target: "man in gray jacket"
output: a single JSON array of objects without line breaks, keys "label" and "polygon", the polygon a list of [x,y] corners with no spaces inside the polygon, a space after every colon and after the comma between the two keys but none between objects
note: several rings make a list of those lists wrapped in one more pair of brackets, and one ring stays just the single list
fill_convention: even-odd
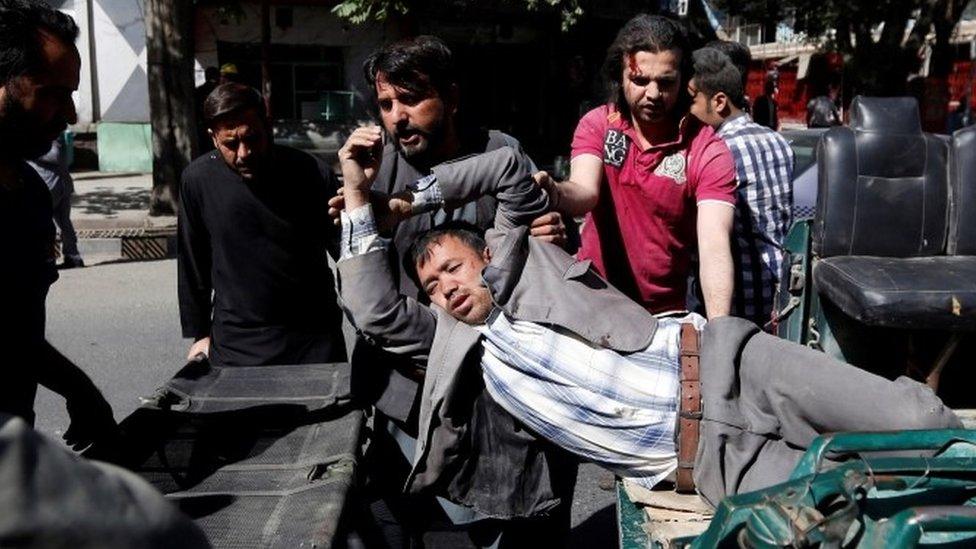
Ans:
[{"label": "man in gray jacket", "polygon": [[[501,531],[504,538],[521,538],[520,530],[527,528],[535,535],[551,541],[565,537],[569,531],[571,498],[576,477],[575,460],[544,440],[529,442],[524,430],[480,388],[473,388],[479,421],[492,423],[494,439],[474,441],[473,445],[496,448],[498,439],[524,442],[505,457],[533,473],[504,484],[495,484],[493,498],[510,502],[498,514],[533,518],[529,521],[487,521],[469,510],[441,502],[433,507],[426,497],[402,497],[400,490],[409,471],[409,461],[414,452],[422,372],[405,360],[357,338],[349,341],[349,360],[353,367],[352,392],[377,409],[374,440],[365,458],[366,498],[389,544],[396,546],[404,535],[419,539],[428,530],[437,532],[441,506],[453,524],[462,525],[477,545],[482,543],[475,538],[493,538],[492,533],[474,534],[481,530]],[[430,174],[430,167],[447,161],[500,148],[516,150],[520,162],[533,163],[515,138],[498,131],[488,131],[463,122],[464,95],[458,80],[453,53],[443,41],[433,36],[418,36],[382,46],[364,61],[363,71],[381,128],[361,129],[349,139],[359,139],[364,132],[373,138],[385,137],[369,155],[381,158],[372,187],[374,192],[388,194],[402,192],[410,184]],[[416,298],[422,295],[410,276],[399,276],[409,247],[419,234],[448,220],[463,221],[485,229],[492,226],[497,204],[490,195],[456,208],[432,209],[398,224],[391,234],[392,275],[398,282],[400,293]],[[563,238],[563,224],[557,212],[544,212],[532,221],[532,236],[557,241]],[[341,195],[330,202],[336,217],[341,209]],[[553,509],[547,493],[561,502]]]},{"label": "man in gray jacket", "polygon": [[[524,222],[547,208],[547,197],[533,184],[529,170],[517,161],[511,150],[502,149],[433,168],[431,174],[374,212],[367,196],[376,162],[355,154],[341,157],[346,195],[341,256],[338,266],[341,297],[359,331],[389,351],[412,358],[426,371],[420,410],[418,443],[407,488],[414,491],[452,486],[467,459],[465,439],[479,434],[466,431],[473,403],[460,388],[469,376],[480,377],[490,395],[530,431],[644,486],[652,486],[679,468],[676,426],[680,399],[688,398],[679,366],[685,325],[703,328],[702,317],[656,318],[598,277],[587,262],[578,262],[559,248],[530,238]],[[704,328],[701,368],[701,400],[704,406],[693,476],[699,491],[713,505],[726,495],[783,482],[802,452],[818,434],[829,431],[940,428],[960,425],[956,418],[927,387],[905,378],[892,382],[830,359],[822,354],[764,334],[746,320],[725,317],[711,322]],[[486,193],[499,201],[494,226],[483,241],[476,232],[452,227],[433,230],[416,240],[411,255],[417,281],[434,306],[429,307],[398,293],[379,225],[433,208],[464,203]]]}]

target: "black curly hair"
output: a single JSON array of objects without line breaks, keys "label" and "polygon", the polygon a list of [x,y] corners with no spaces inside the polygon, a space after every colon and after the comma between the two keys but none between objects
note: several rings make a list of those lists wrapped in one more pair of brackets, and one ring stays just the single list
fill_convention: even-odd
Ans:
[{"label": "black curly hair", "polygon": [[457,78],[453,54],[449,47],[438,37],[429,35],[422,35],[389,44],[372,53],[363,63],[364,78],[375,95],[375,85],[378,73],[382,72],[390,84],[422,96],[434,91],[443,98],[448,97],[452,85],[457,84]]},{"label": "black curly hair", "polygon": [[687,110],[689,103],[687,95],[684,91],[691,74],[691,54],[687,32],[679,22],[661,15],[639,14],[628,21],[620,30],[607,52],[603,67],[603,71],[608,90],[608,101],[616,104],[618,111],[628,120],[631,115],[629,106],[623,93],[622,80],[623,65],[625,57],[638,52],[658,53],[670,50],[678,50],[681,54],[681,84],[677,109]]}]

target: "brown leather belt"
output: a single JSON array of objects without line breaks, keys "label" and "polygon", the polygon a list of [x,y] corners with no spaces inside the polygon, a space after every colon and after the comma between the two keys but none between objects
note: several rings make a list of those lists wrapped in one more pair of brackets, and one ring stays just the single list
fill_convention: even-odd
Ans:
[{"label": "brown leather belt", "polygon": [[680,346],[680,397],[677,442],[678,465],[675,488],[678,493],[695,493],[695,483],[693,477],[693,470],[699,442],[700,422],[702,415],[702,408],[699,361],[699,333],[693,324],[687,323],[681,325]]}]

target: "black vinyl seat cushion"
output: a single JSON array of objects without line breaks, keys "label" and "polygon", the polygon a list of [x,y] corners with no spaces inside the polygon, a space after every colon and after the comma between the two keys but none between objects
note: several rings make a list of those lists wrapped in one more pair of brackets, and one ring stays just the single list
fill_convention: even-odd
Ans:
[{"label": "black vinyl seat cushion", "polygon": [[867,325],[895,328],[964,331],[976,330],[976,256],[944,256],[905,258],[891,258],[867,256],[836,256],[819,260],[814,266],[813,277],[820,296],[839,307],[845,314]]}]

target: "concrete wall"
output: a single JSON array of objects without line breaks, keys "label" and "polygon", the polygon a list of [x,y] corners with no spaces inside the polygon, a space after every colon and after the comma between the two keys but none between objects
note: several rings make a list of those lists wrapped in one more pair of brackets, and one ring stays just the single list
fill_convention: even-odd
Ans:
[{"label": "concrete wall", "polygon": [[80,29],[80,35],[77,44],[82,61],[81,82],[75,98],[79,116],[78,129],[103,121],[134,123],[149,123],[148,83],[146,73],[146,53],[144,11],[142,0],[60,0],[52,4],[74,18]]},{"label": "concrete wall", "polygon": [[88,24],[86,0],[55,0],[48,2],[51,6],[65,13],[74,19],[79,28],[79,37],[76,43],[81,59],[81,63],[79,88],[73,95],[78,117],[78,124],[73,128],[77,131],[86,131],[94,118],[92,104],[92,85],[89,43],[89,28]]},{"label": "concrete wall", "polygon": [[146,35],[142,0],[93,0],[92,5],[93,10],[97,77],[100,113],[100,121],[149,123],[149,106],[146,64]]},{"label": "concrete wall", "polygon": [[149,108],[143,0],[55,0],[50,4],[73,17],[80,30],[77,45],[82,62],[79,90],[74,94],[78,115],[78,123],[72,128],[77,132],[96,131],[98,138],[99,168],[106,171],[151,171],[151,141],[145,138],[149,133]]},{"label": "concrete wall", "polygon": [[96,72],[95,76],[98,92],[99,119],[98,132],[99,168],[103,171],[146,172],[152,171],[152,164],[148,83],[146,67],[146,42],[143,4],[141,0],[90,0],[93,22]]},{"label": "concrete wall", "polygon": [[135,123],[101,122],[97,126],[99,170],[109,172],[152,172],[152,144],[151,129],[149,123]]}]

